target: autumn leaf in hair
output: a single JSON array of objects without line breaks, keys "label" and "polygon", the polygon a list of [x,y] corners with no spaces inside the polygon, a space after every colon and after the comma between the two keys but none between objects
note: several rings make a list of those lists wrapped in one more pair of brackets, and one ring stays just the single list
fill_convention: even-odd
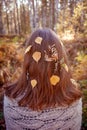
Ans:
[{"label": "autumn leaf in hair", "polygon": [[68,72],[68,67],[65,63],[61,65],[63,66],[61,67],[64,67],[67,72]]},{"label": "autumn leaf in hair", "polygon": [[37,83],[36,79],[32,79],[34,80],[31,80],[31,85],[33,89],[37,84]]},{"label": "autumn leaf in hair", "polygon": [[25,54],[30,51],[30,50],[32,46],[30,45],[26,48],[25,53]]},{"label": "autumn leaf in hair", "polygon": [[53,46],[48,45],[49,53],[50,51],[51,55],[50,58],[45,50],[44,49],[45,57],[45,61],[49,61],[47,62],[51,61],[55,61],[55,63],[58,59],[58,54],[55,44],[51,45]]},{"label": "autumn leaf in hair", "polygon": [[34,52],[32,56],[35,61],[38,62],[40,60],[41,56],[41,52],[35,51],[37,52]]},{"label": "autumn leaf in hair", "polygon": [[41,45],[42,39],[41,37],[37,37],[35,40],[36,43]]},{"label": "autumn leaf in hair", "polygon": [[60,77],[56,75],[52,75],[50,79],[50,81],[52,85],[56,85],[60,80]]},{"label": "autumn leaf in hair", "polygon": [[63,48],[64,46],[62,42],[61,40],[60,42],[62,46]]},{"label": "autumn leaf in hair", "polygon": [[74,79],[70,79],[70,80],[72,83],[73,84],[76,86],[79,85],[77,83]]},{"label": "autumn leaf in hair", "polygon": [[64,56],[60,61],[61,66],[64,62]]}]

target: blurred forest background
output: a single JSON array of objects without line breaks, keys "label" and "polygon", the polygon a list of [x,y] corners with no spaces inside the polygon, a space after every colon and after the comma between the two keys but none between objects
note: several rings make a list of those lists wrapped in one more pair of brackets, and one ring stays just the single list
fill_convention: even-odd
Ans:
[{"label": "blurred forest background", "polygon": [[5,126],[2,107],[3,109],[3,95],[4,91],[2,86],[5,82],[4,77],[6,76],[8,81],[12,82],[16,80],[19,76],[21,72],[21,71],[26,40],[29,36],[31,32],[32,32],[38,28],[43,28],[47,27],[50,28],[56,32],[63,42],[67,52],[70,63],[71,69],[73,76],[73,77],[80,85],[81,89],[83,93],[83,110],[82,129],[80,130],[87,130],[87,0],[0,0],[0,128],[1,130],[5,130]]}]

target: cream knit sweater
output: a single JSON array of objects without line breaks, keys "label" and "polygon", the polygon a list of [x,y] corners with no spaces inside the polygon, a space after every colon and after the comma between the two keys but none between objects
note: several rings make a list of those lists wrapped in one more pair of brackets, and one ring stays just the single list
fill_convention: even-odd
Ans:
[{"label": "cream knit sweater", "polygon": [[62,107],[52,108],[47,109],[37,112],[39,111],[34,111],[26,107],[22,107],[18,106],[17,101],[15,100],[10,100],[8,97],[4,96],[4,114],[6,126],[6,130],[80,130],[81,126],[82,114],[82,103],[81,99],[77,101],[70,106],[66,107]]}]

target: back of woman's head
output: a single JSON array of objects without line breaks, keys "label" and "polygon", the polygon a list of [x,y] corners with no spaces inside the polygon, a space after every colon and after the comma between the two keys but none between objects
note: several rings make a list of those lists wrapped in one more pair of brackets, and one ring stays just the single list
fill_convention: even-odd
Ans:
[{"label": "back of woman's head", "polygon": [[71,75],[64,47],[62,43],[60,41],[57,36],[52,30],[48,29],[39,29],[37,30],[31,34],[30,38],[28,39],[26,43],[27,45],[24,57],[23,70],[23,72],[18,82],[17,82],[15,87],[11,87],[7,93],[8,96],[12,98],[22,97],[21,98],[19,101],[19,105],[24,106],[28,106],[29,108],[36,109],[41,109],[45,107],[48,107],[58,105],[68,105],[80,98],[81,94],[77,87],[77,86],[71,76]]}]

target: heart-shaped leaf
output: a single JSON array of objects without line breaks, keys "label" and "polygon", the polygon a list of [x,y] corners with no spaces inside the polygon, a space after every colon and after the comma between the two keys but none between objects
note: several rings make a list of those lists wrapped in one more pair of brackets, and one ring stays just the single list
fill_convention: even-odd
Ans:
[{"label": "heart-shaped leaf", "polygon": [[34,52],[32,56],[35,61],[38,62],[40,60],[41,56],[41,52],[35,51],[37,52]]},{"label": "heart-shaped leaf", "polygon": [[35,79],[31,80],[32,89],[33,88],[37,85],[37,83],[36,79]]},{"label": "heart-shaped leaf", "polygon": [[56,85],[60,80],[60,77],[56,75],[52,75],[50,79],[50,81],[52,85]]},{"label": "heart-shaped leaf", "polygon": [[42,39],[41,37],[37,37],[35,40],[36,43],[41,45]]}]

